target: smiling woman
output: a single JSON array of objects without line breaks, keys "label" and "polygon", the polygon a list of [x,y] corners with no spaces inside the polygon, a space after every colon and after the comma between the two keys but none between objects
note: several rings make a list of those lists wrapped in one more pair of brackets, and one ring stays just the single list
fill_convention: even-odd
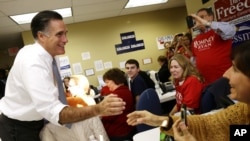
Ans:
[{"label": "smiling woman", "polygon": [[120,140],[132,141],[132,138],[135,132],[135,128],[131,126],[129,126],[126,122],[126,115],[131,112],[135,110],[135,105],[134,100],[130,91],[127,85],[127,80],[123,71],[118,68],[112,68],[107,71],[103,76],[103,80],[105,81],[106,85],[109,90],[106,92],[110,92],[107,95],[107,93],[102,96],[106,96],[112,93],[116,94],[126,102],[126,106],[124,111],[121,115],[113,116],[106,116],[102,117],[102,121],[105,129],[110,139],[110,141],[122,141]]},{"label": "smiling woman", "polygon": [[176,92],[176,104],[170,113],[170,115],[174,115],[175,113],[179,112],[182,104],[186,105],[188,110],[192,113],[194,113],[198,114],[200,111],[199,112],[201,94],[203,89],[203,79],[198,71],[195,67],[190,61],[187,57],[181,54],[175,54],[170,60],[169,69],[170,67],[171,78],[175,86]]}]

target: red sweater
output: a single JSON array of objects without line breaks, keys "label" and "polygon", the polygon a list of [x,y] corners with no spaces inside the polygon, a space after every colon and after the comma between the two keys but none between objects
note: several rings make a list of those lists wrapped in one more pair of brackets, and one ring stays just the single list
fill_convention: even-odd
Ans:
[{"label": "red sweater", "polygon": [[217,34],[216,34],[214,30],[211,30],[207,32],[199,35],[193,40],[192,45],[192,51],[194,55],[196,58],[196,65],[198,69],[205,79],[205,85],[207,85],[213,82],[222,76],[223,74],[232,64],[230,57],[231,53],[232,45],[232,40],[224,40]]},{"label": "red sweater", "polygon": [[182,85],[179,85],[179,82],[177,82],[175,83],[176,95],[176,103],[178,111],[180,111],[181,105],[184,104],[189,108],[193,108],[195,111],[195,113],[199,113],[200,100],[202,91],[204,86],[203,83],[198,80],[197,77],[193,76],[189,76],[184,81]]},{"label": "red sweater", "polygon": [[126,102],[126,107],[122,114],[114,116],[110,116],[102,117],[102,121],[105,129],[109,137],[115,137],[124,136],[128,135],[131,131],[135,129],[135,127],[131,126],[128,125],[126,121],[127,119],[126,115],[129,113],[133,112],[135,110],[135,106],[133,97],[128,87],[126,86],[120,86],[120,87],[113,91],[110,92],[116,94]]}]

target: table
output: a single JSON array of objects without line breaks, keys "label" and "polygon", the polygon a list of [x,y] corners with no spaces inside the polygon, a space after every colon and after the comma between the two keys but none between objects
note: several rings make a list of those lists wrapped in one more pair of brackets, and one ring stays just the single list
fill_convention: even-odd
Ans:
[{"label": "table", "polygon": [[158,94],[160,101],[160,103],[163,103],[169,101],[176,99],[175,98],[176,91],[174,89],[173,91],[165,93],[166,94]]},{"label": "table", "polygon": [[133,141],[160,141],[160,129],[161,128],[157,127],[149,130],[147,130],[143,132],[138,133],[133,136]]}]

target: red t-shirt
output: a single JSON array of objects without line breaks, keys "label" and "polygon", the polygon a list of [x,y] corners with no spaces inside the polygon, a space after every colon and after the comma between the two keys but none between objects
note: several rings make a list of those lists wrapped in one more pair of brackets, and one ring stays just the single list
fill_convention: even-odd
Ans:
[{"label": "red t-shirt", "polygon": [[135,105],[133,97],[128,87],[126,86],[121,86],[116,89],[117,90],[111,91],[110,91],[111,93],[116,94],[126,102],[125,110],[124,110],[122,114],[114,116],[108,116],[102,117],[102,121],[105,129],[109,137],[114,137],[125,136],[132,132],[135,128],[134,126],[129,126],[126,121],[127,119],[127,115],[135,110]]},{"label": "red t-shirt", "polygon": [[231,53],[232,45],[232,41],[231,39],[227,40],[223,40],[218,34],[216,34],[214,30],[211,30],[207,32],[199,35],[193,40],[192,45],[192,50],[193,54],[196,58],[196,65],[198,69],[205,79],[205,84],[206,86],[221,77],[223,74],[232,64],[230,57]]},{"label": "red t-shirt", "polygon": [[194,76],[190,76],[185,79],[187,80],[184,80],[183,84],[180,85],[179,82],[175,82],[176,96],[176,103],[178,111],[180,111],[181,105],[184,104],[189,108],[193,108],[195,112],[195,113],[199,113],[199,109],[201,96],[202,91],[204,87],[204,84],[198,80],[198,78]]},{"label": "red t-shirt", "polygon": [[177,53],[181,54],[185,56],[190,59],[191,57],[187,52],[183,46],[179,47],[179,49],[177,51]]}]

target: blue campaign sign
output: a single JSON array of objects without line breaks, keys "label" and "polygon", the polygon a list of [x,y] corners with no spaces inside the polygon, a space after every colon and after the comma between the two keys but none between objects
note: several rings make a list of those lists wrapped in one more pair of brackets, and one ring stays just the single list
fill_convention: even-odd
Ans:
[{"label": "blue campaign sign", "polygon": [[120,35],[122,43],[121,44],[117,44],[115,45],[116,53],[119,54],[125,53],[138,50],[145,49],[144,42],[143,40],[139,40],[137,41],[135,37],[135,33],[133,32],[128,32],[126,33],[121,33]]}]

